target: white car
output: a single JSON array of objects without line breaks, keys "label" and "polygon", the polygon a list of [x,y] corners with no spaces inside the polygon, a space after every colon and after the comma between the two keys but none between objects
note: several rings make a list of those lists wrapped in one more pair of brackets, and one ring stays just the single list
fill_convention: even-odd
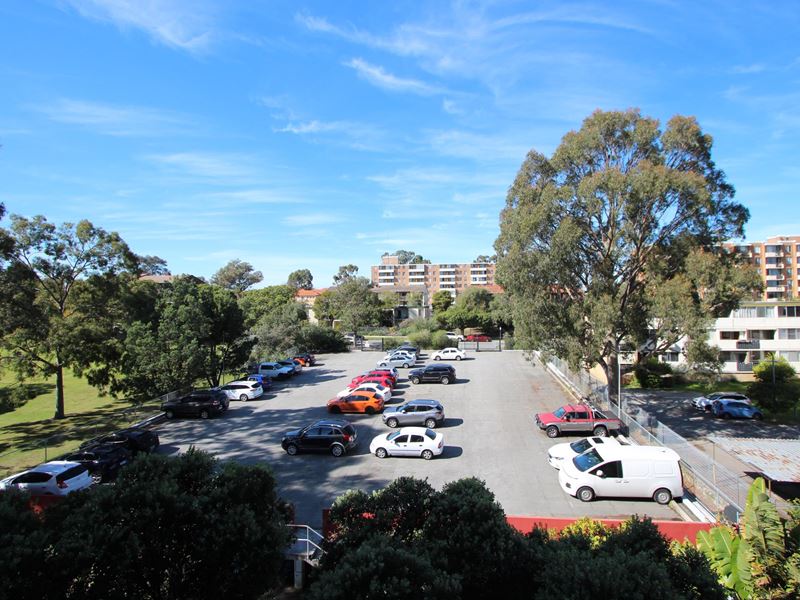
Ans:
[{"label": "white car", "polygon": [[344,397],[358,391],[369,391],[378,393],[382,395],[386,403],[391,399],[391,389],[378,383],[362,383],[351,389],[348,387],[337,393],[337,397]]},{"label": "white car", "polygon": [[434,360],[454,360],[459,361],[466,358],[466,354],[464,351],[454,347],[449,347],[435,352],[430,356]]},{"label": "white car", "polygon": [[375,365],[379,368],[396,367],[408,368],[415,365],[416,361],[415,359],[408,355],[396,355],[392,357],[385,357]]},{"label": "white car", "polygon": [[459,342],[464,341],[464,337],[463,335],[448,331],[449,332],[445,332],[446,336],[451,340],[453,340]]},{"label": "white car", "polygon": [[50,495],[55,496],[63,496],[76,491],[90,487],[94,482],[90,474],[88,465],[82,463],[69,461],[50,461],[27,471],[22,472],[0,480],[0,490],[17,489],[38,496]]},{"label": "white car", "polygon": [[408,456],[421,457],[428,460],[443,453],[444,443],[444,438],[442,434],[430,429],[422,427],[404,427],[394,431],[376,436],[370,444],[370,452],[374,454],[379,458],[385,458],[389,456]]},{"label": "white car", "polygon": [[391,358],[401,356],[406,356],[411,358],[416,361],[418,357],[417,358],[417,354],[411,351],[403,350],[395,350],[387,352],[384,358]]},{"label": "white car", "polygon": [[224,385],[219,388],[231,400],[239,400],[243,402],[261,397],[263,394],[263,389],[258,381],[244,380],[237,380]]},{"label": "white car", "polygon": [[619,445],[622,443],[616,437],[588,437],[572,442],[555,444],[548,451],[548,463],[558,470],[565,461],[569,461],[576,456],[591,448],[600,446],[605,447]]}]

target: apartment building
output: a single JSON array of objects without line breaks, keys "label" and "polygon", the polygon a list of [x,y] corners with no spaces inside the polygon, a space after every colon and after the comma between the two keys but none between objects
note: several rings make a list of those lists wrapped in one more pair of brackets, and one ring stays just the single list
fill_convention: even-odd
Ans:
[{"label": "apartment building", "polygon": [[764,285],[763,300],[776,300],[800,298],[800,273],[798,273],[798,261],[800,261],[800,236],[775,236],[763,241],[740,244],[727,243],[722,246],[730,251],[736,252],[750,261],[761,275]]},{"label": "apartment building", "polygon": [[494,293],[502,292],[502,288],[495,284],[495,263],[422,264],[400,264],[396,255],[382,256],[380,265],[371,267],[371,281],[378,289],[385,288],[387,292],[395,289],[421,286],[425,288],[429,297],[439,290],[446,290],[455,296],[466,288],[472,286],[485,286]]},{"label": "apartment building", "polygon": [[[796,370],[800,371],[800,300],[793,301],[764,301],[744,303],[726,317],[716,319],[712,328],[709,332],[709,344],[720,348],[723,365],[722,372],[728,374],[741,374],[752,373],[753,366],[773,354],[777,357],[783,356]],[[683,340],[660,355],[660,360],[676,365],[684,362]]]}]

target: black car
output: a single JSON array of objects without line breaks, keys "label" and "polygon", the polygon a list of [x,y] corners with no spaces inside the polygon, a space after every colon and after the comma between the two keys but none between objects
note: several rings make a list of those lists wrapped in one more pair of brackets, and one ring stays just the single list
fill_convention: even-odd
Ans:
[{"label": "black car", "polygon": [[63,460],[82,463],[87,466],[92,477],[97,482],[105,482],[113,480],[116,476],[120,468],[129,463],[133,456],[132,452],[122,444],[111,443],[99,445],[67,455]]},{"label": "black car", "polygon": [[134,455],[141,453],[149,453],[156,449],[160,443],[159,438],[156,432],[148,429],[131,428],[123,430],[91,440],[81,445],[79,449],[84,450],[94,449],[99,446],[107,446],[112,445],[124,447]]},{"label": "black car", "polygon": [[170,419],[176,416],[198,416],[205,419],[215,415],[221,414],[227,410],[229,405],[229,400],[224,392],[217,389],[208,389],[206,390],[196,390],[187,395],[180,398],[162,403],[161,408],[164,412],[166,417]]},{"label": "black car", "polygon": [[286,433],[281,442],[283,449],[290,455],[296,455],[299,451],[322,452],[329,452],[334,456],[341,456],[348,450],[356,446],[357,442],[357,433],[354,426],[345,420],[330,419],[318,421],[302,429]]},{"label": "black car", "polygon": [[455,368],[448,364],[431,364],[419,369],[415,369],[409,372],[408,376],[410,381],[415,384],[423,382],[440,382],[445,385],[456,381],[456,375]]}]

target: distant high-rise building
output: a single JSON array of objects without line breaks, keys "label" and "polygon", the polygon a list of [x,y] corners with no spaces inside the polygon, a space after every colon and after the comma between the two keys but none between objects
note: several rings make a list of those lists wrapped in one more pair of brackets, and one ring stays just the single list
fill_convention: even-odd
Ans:
[{"label": "distant high-rise building", "polygon": [[401,290],[409,292],[424,290],[428,297],[440,290],[446,290],[454,296],[471,286],[481,286],[493,293],[502,293],[502,288],[495,283],[495,263],[400,264],[397,255],[387,255],[382,257],[380,265],[371,267],[371,281],[380,290],[390,291]]},{"label": "distant high-rise building", "polygon": [[764,285],[763,300],[782,300],[800,297],[800,273],[798,273],[798,261],[800,261],[800,236],[775,236],[763,241],[736,244],[732,243],[726,243],[722,246],[730,251],[734,251],[747,259],[760,272]]}]

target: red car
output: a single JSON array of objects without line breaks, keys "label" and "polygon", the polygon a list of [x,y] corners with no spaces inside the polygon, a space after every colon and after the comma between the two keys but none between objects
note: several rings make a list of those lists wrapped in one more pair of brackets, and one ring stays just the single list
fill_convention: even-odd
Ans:
[{"label": "red car", "polygon": [[378,383],[386,387],[393,388],[394,384],[390,378],[384,376],[376,375],[365,374],[356,377],[351,381],[351,385],[354,387],[362,383]]},{"label": "red car", "polygon": [[478,334],[473,334],[465,337],[465,341],[470,342],[489,342],[492,340],[489,336]]},{"label": "red car", "polygon": [[392,371],[385,369],[375,369],[368,372],[367,374],[371,376],[375,375],[388,378],[393,382],[393,386],[398,381],[395,375]]}]

